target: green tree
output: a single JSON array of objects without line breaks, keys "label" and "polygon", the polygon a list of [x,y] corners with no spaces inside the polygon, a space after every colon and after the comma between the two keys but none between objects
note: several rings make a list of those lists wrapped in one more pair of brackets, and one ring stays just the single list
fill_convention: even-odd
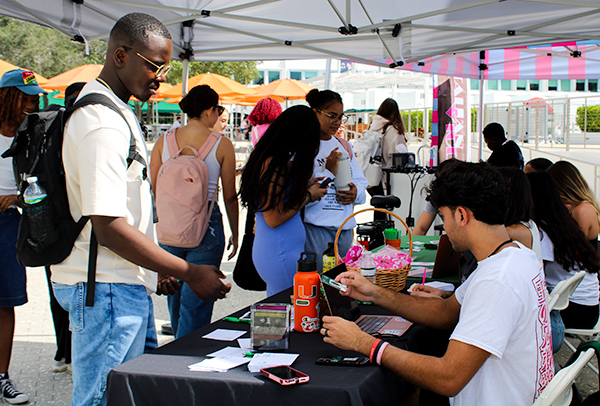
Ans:
[{"label": "green tree", "polygon": [[48,78],[84,64],[97,63],[103,64],[107,47],[106,42],[96,41],[90,42],[90,56],[85,56],[85,45],[73,42],[65,35],[54,29],[6,17],[0,17],[0,59],[26,69],[30,69]]},{"label": "green tree", "polygon": [[[190,62],[189,75],[191,77],[203,73],[213,73],[222,75],[237,81],[243,84],[250,84],[259,74],[256,67],[259,62],[255,61],[223,62],[206,62]],[[182,81],[182,61],[172,60],[173,67],[167,77],[167,82],[174,85]]]}]

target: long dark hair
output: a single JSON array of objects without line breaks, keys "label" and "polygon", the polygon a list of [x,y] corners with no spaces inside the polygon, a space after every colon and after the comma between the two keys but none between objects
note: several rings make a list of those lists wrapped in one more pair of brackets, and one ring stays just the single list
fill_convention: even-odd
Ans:
[{"label": "long dark hair", "polygon": [[376,114],[390,121],[384,125],[383,129],[384,133],[390,125],[396,129],[399,134],[403,135],[405,132],[405,126],[402,118],[400,114],[399,109],[397,102],[394,99],[388,98],[382,102]]},{"label": "long dark hair", "polygon": [[516,224],[522,221],[527,222],[534,217],[534,205],[531,193],[530,185],[526,174],[522,171],[513,167],[498,167],[497,169],[501,174],[504,179],[507,190],[508,200],[508,209],[504,225],[509,226]]},{"label": "long dark hair", "polygon": [[590,273],[596,273],[600,268],[600,258],[596,249],[587,239],[577,223],[571,216],[561,199],[555,182],[547,172],[532,172],[527,174],[530,183],[535,209],[535,221],[542,230],[546,232],[553,244],[555,261],[566,270],[572,269],[576,265]]},{"label": "long dark hair", "polygon": [[192,88],[187,95],[183,97],[179,104],[181,110],[191,118],[199,119],[204,111],[205,111],[212,107],[218,105],[219,96],[209,85],[199,85]]},{"label": "long dark hair", "polygon": [[[283,201],[283,210],[300,207],[305,198],[309,180],[312,177],[314,162],[320,146],[320,124],[313,110],[305,106],[294,106],[284,111],[269,127],[251,154],[242,175],[240,193],[241,203],[252,211],[266,211],[275,208]],[[277,188],[273,185],[283,185]]]}]

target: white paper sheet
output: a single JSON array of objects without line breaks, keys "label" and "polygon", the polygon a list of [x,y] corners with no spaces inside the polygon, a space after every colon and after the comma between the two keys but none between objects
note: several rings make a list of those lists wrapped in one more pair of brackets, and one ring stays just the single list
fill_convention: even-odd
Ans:
[{"label": "white paper sheet", "polygon": [[206,371],[225,372],[228,370],[244,364],[250,362],[250,358],[242,357],[229,357],[227,358],[208,358],[198,363],[190,365],[188,367],[190,371]]},{"label": "white paper sheet", "polygon": [[246,331],[226,329],[217,329],[212,332],[202,337],[203,338],[216,340],[227,341],[231,341],[235,340],[246,333]]},{"label": "white paper sheet", "polygon": [[229,346],[222,349],[206,355],[208,357],[228,358],[229,357],[245,357],[245,355],[248,351],[248,349],[246,349],[242,348]]},{"label": "white paper sheet", "polygon": [[254,373],[259,372],[261,368],[271,367],[275,366],[284,365],[291,365],[300,354],[278,353],[256,353],[253,357],[248,366],[249,371]]},{"label": "white paper sheet", "polygon": [[238,340],[237,340],[240,347],[241,348],[247,349],[250,350],[252,349],[251,340],[250,338],[238,338]]}]

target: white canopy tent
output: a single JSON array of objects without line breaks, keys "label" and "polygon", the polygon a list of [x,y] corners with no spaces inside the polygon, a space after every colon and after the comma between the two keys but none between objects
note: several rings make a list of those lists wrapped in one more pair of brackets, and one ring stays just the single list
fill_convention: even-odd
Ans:
[{"label": "white canopy tent", "polygon": [[600,26],[598,22],[600,2],[591,0],[424,0],[417,1],[397,0],[77,0],[0,0],[0,14],[52,27],[79,41],[105,39],[117,19],[127,13],[137,11],[152,14],[168,26],[173,37],[175,58],[187,53],[189,60],[204,60],[217,61],[303,59],[328,57],[389,66],[388,60],[402,63],[417,62],[428,57],[444,54],[579,40],[600,40]]}]

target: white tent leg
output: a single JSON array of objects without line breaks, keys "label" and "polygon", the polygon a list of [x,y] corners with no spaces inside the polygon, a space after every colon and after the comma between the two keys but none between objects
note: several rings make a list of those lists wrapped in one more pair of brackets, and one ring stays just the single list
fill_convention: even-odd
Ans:
[{"label": "white tent leg", "polygon": [[[483,99],[484,87],[483,70],[480,69],[479,90],[479,102],[477,118],[477,128],[479,135],[478,158],[480,160],[482,160],[483,146]],[[483,63],[483,59],[480,59],[480,62]]]},{"label": "white tent leg", "polygon": [[326,64],[326,70],[325,77],[324,88],[325,90],[330,89],[331,71],[331,59],[327,59]]},{"label": "white tent leg", "polygon": [[[189,69],[189,61],[188,59],[184,59],[182,63],[182,97],[184,97],[188,92]],[[186,125],[187,123],[187,115],[183,113],[182,114],[182,125]]]}]

